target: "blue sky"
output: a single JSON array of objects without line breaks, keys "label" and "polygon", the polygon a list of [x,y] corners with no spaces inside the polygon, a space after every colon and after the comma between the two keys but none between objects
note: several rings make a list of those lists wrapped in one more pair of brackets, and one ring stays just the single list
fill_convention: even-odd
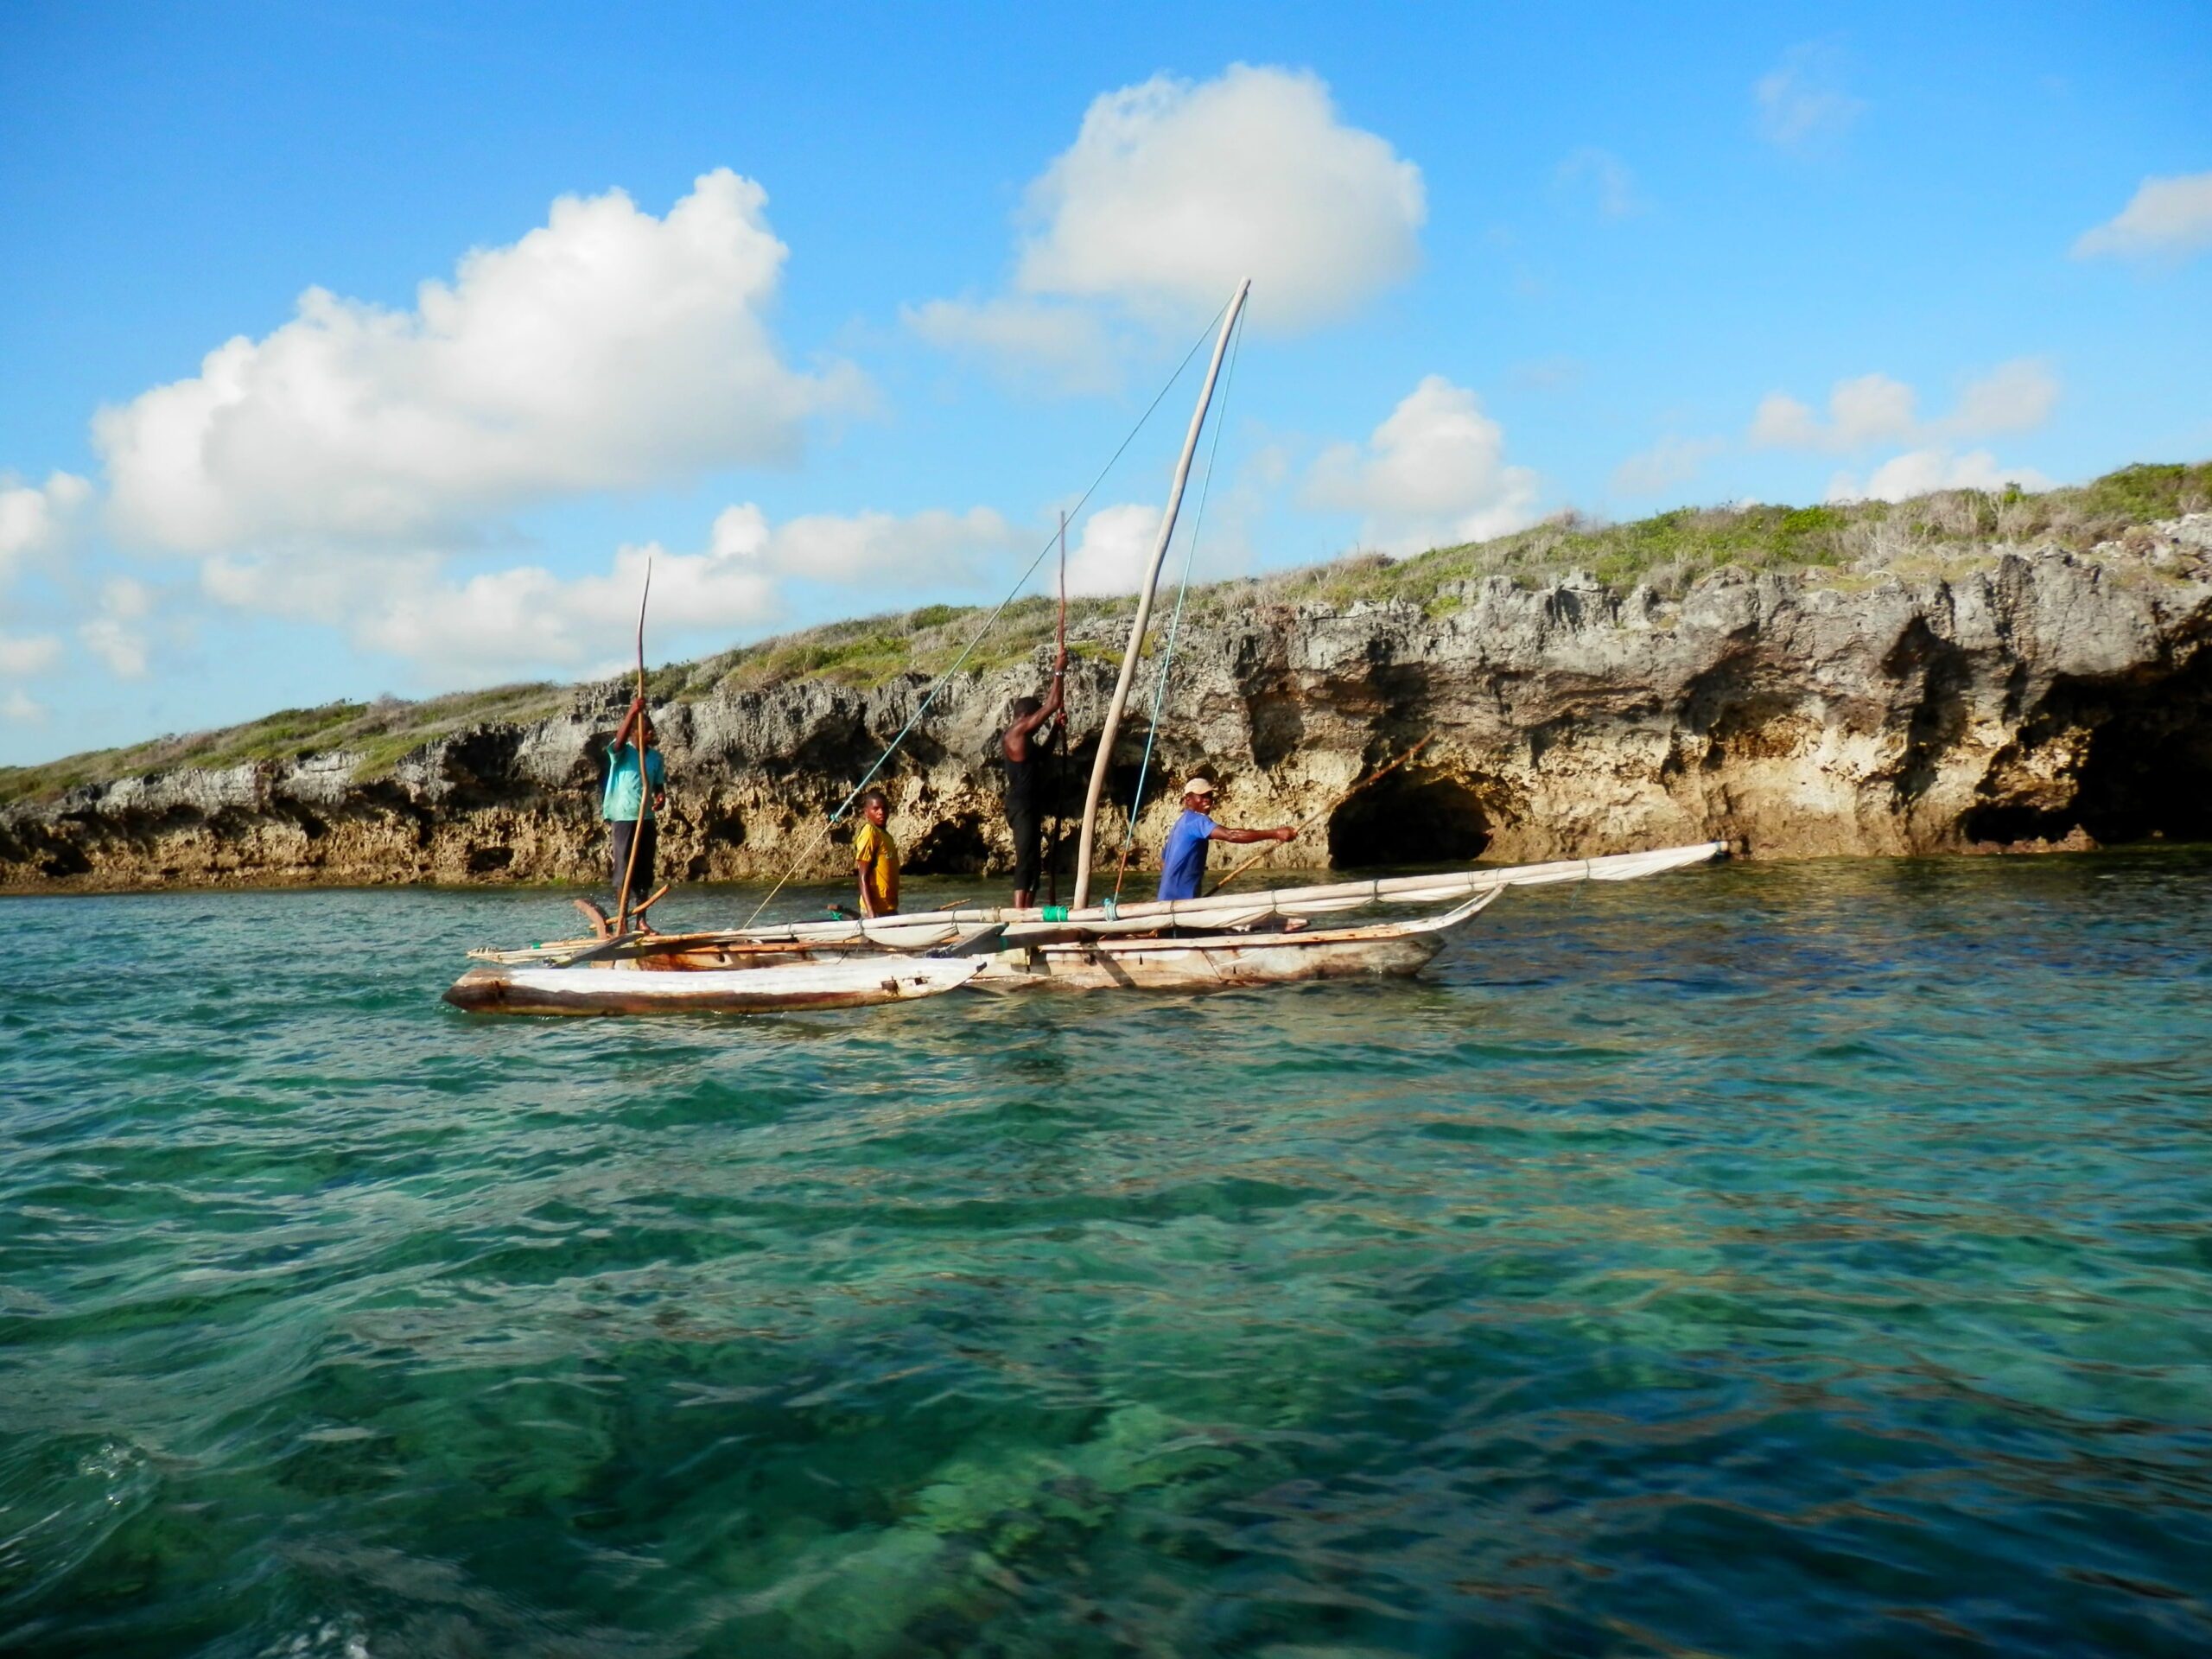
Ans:
[{"label": "blue sky", "polygon": [[[309,702],[600,671],[622,657],[638,569],[656,559],[655,658],[686,656],[830,616],[998,595],[1127,431],[1240,273],[1255,279],[1197,563],[1214,575],[1497,532],[1568,506],[1618,518],[1686,503],[1898,493],[1950,482],[2073,481],[2133,461],[2212,454],[2212,12],[2202,4],[1791,7],[851,7],[822,17],[785,7],[18,5],[0,26],[0,762],[22,762]],[[1076,522],[1077,585],[1122,586],[1147,546],[1185,408],[1180,388]]]}]

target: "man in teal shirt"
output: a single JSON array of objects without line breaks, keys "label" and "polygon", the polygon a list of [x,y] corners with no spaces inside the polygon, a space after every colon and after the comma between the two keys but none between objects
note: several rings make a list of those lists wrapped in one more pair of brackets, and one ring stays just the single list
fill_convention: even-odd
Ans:
[{"label": "man in teal shirt", "polygon": [[[608,828],[611,875],[618,912],[625,904],[624,886],[626,873],[630,873],[629,897],[632,906],[652,893],[657,844],[657,816],[665,806],[664,760],[642,698],[634,698],[608,748],[609,765],[602,797],[602,817]],[[639,734],[644,754],[641,780],[639,747],[631,742],[633,734]],[[651,791],[651,812],[644,808],[648,785]],[[632,872],[632,843],[636,841],[635,868]]]}]

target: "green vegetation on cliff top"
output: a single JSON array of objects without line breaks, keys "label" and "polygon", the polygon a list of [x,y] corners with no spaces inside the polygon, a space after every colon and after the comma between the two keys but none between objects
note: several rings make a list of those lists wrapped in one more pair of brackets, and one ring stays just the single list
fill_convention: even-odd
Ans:
[{"label": "green vegetation on cliff top", "polygon": [[[1185,616],[1200,623],[1273,606],[1411,601],[1438,615],[1457,607],[1463,584],[1497,575],[1533,587],[1578,571],[1617,591],[1643,582],[1669,597],[1724,566],[1760,571],[1879,572],[1934,554],[1973,562],[1993,560],[2008,548],[2056,545],[2082,553],[2140,525],[2212,507],[2212,463],[2133,466],[2081,486],[2040,493],[1946,491],[1893,504],[1864,502],[1801,508],[1760,505],[1679,509],[1627,524],[1605,524],[1567,513],[1509,536],[1396,559],[1361,553],[1326,564],[1193,588]],[[569,703],[570,688],[536,683],[409,702],[394,699],[286,710],[236,727],[70,756],[37,766],[0,767],[0,803],[55,797],[75,786],[191,766],[212,769],[344,751],[357,754],[356,777],[380,776],[423,743],[486,723],[533,721]],[[810,677],[869,687],[908,672],[933,677],[952,664],[987,611],[936,604],[910,613],[830,623],[649,673],[656,700],[693,700],[723,687],[746,690]],[[1012,603],[967,665],[982,673],[1024,659],[1052,640],[1058,607],[1050,596],[1031,596]],[[1133,600],[1071,601],[1071,631],[1128,614]],[[1087,655],[1117,654],[1084,639],[1071,647]]]}]

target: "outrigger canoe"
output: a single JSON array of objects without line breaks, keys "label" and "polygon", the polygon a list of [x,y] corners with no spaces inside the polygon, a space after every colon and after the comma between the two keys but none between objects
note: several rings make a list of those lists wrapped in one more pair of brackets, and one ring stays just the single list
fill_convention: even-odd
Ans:
[{"label": "outrigger canoe", "polygon": [[[1726,850],[1711,842],[1641,853],[1171,901],[1070,909],[962,908],[872,919],[783,923],[759,928],[563,941],[527,948],[471,951],[480,962],[445,994],[447,1001],[475,1013],[628,1014],[858,1007],[968,989],[1007,992],[1039,988],[1190,991],[1350,978],[1402,977],[1419,972],[1455,933],[1510,888],[1590,880],[1618,882],[1708,861]],[[1312,918],[1379,906],[1439,902],[1452,907],[1427,917],[1315,927]]]},{"label": "outrigger canoe", "polygon": [[[446,1001],[476,1013],[624,1014],[850,1007],[935,995],[964,987],[1004,992],[1033,988],[1190,990],[1415,974],[1451,937],[1510,887],[1568,881],[1628,880],[1707,861],[1726,850],[1718,842],[1585,860],[1147,903],[1087,905],[1099,804],[1147,632],[1154,593],[1221,365],[1250,284],[1241,284],[1225,309],[1141,587],[1118,678],[1104,717],[1081,824],[1072,907],[957,909],[869,919],[794,923],[683,935],[653,934],[618,918],[617,936],[469,953],[481,962],[446,992]],[[1315,928],[1311,919],[1376,906],[1448,904],[1452,908],[1422,918]],[[641,605],[639,639],[639,698],[645,695]],[[873,779],[899,746],[896,739],[861,782]],[[857,785],[832,822],[861,793]]]}]

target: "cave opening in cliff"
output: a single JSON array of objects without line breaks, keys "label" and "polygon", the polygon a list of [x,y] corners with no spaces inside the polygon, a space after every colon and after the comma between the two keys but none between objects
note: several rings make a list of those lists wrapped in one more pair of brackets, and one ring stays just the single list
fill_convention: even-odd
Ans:
[{"label": "cave opening in cliff", "polygon": [[2079,821],[2089,835],[2106,844],[2159,837],[2171,840],[2212,841],[2212,652],[2205,652],[2183,671],[2120,700],[2091,739],[2075,804]]},{"label": "cave opening in cliff", "polygon": [[1473,791],[1453,779],[1395,773],[1356,793],[1332,816],[1327,831],[1331,866],[1344,868],[1466,861],[1480,856],[1491,840],[1487,820]]},{"label": "cave opening in cliff", "polygon": [[990,863],[991,850],[978,816],[958,813],[931,826],[902,861],[905,870],[916,874],[980,874]]},{"label": "cave opening in cliff", "polygon": [[2103,845],[2149,840],[2212,841],[2212,652],[2206,652],[2181,671],[2152,683],[2120,689],[2093,685],[2057,688],[2053,698],[2067,717],[2094,725],[2071,804],[2057,810],[1994,804],[1971,812],[1962,827],[1968,841],[2004,843],[2063,838],[2075,824]]}]

